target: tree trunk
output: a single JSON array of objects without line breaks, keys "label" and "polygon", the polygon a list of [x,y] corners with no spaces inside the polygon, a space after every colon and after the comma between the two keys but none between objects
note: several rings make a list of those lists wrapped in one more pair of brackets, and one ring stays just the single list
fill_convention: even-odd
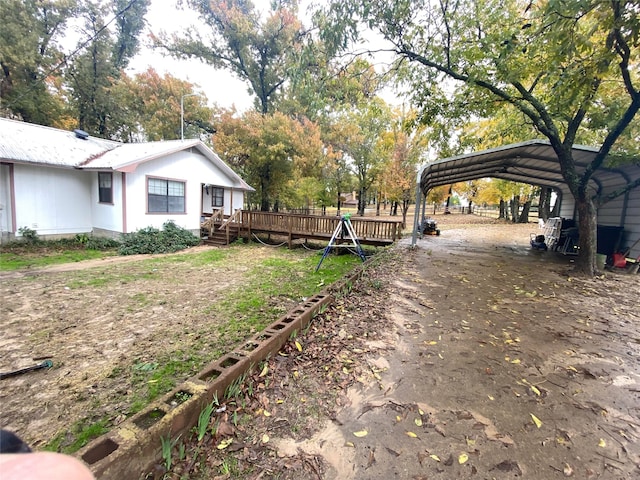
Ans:
[{"label": "tree trunk", "polygon": [[550,205],[551,195],[552,189],[548,187],[543,187],[540,192],[539,201],[538,214],[539,218],[546,222],[550,217]]},{"label": "tree trunk", "polygon": [[406,219],[409,205],[410,201],[408,200],[403,200],[402,207],[402,228],[405,229],[406,227]]},{"label": "tree trunk", "polygon": [[506,214],[507,209],[506,202],[501,197],[499,207],[499,219],[506,219],[507,217],[507,212]]},{"label": "tree trunk", "polygon": [[518,216],[519,206],[519,202],[516,196],[511,199],[510,205],[511,215],[511,221],[512,223],[516,223]]},{"label": "tree trunk", "polygon": [[362,188],[361,188],[359,192],[358,203],[358,207],[357,214],[360,216],[364,216],[366,205],[366,189]]},{"label": "tree trunk", "polygon": [[531,204],[531,200],[526,201],[523,205],[522,211],[518,219],[518,223],[528,223],[529,219],[529,215]]},{"label": "tree trunk", "polygon": [[449,189],[445,207],[445,213],[449,213],[450,202],[452,194],[452,184]]},{"label": "tree trunk", "polygon": [[471,214],[472,213],[472,209],[473,203],[472,201],[469,201],[468,210],[468,214]]},{"label": "tree trunk", "polygon": [[594,276],[597,272],[596,262],[597,244],[597,214],[595,206],[591,199],[586,196],[575,199],[578,216],[579,244],[579,251],[577,259],[575,263],[576,270],[589,276]]},{"label": "tree trunk", "polygon": [[550,213],[550,217],[559,217],[560,203],[559,201],[556,201],[552,210]]}]

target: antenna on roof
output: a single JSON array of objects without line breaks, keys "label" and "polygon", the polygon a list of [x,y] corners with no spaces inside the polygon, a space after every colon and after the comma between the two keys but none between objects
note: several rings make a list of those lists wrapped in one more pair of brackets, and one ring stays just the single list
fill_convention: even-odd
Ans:
[{"label": "antenna on roof", "polygon": [[87,140],[89,136],[89,135],[86,131],[79,129],[75,129],[74,132],[75,136],[80,139],[85,140]]}]

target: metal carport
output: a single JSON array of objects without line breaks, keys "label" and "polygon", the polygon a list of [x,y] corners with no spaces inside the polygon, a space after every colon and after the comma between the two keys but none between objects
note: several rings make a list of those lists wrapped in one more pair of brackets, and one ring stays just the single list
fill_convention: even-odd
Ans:
[{"label": "metal carport", "polygon": [[[416,212],[414,222],[413,244],[415,244],[419,220],[424,212],[421,212],[421,195],[425,196],[434,187],[489,177],[553,188],[557,194],[560,204],[559,215],[564,218],[575,218],[575,202],[562,175],[558,158],[549,142],[545,140],[531,140],[523,142],[463,155],[443,159],[430,164],[421,169],[418,175],[419,187],[416,198]],[[632,184],[637,184],[628,191],[602,204],[598,209],[598,225],[623,227],[625,233],[621,244],[630,246],[640,238],[640,171],[640,163],[611,167],[602,167],[595,171],[589,183],[589,188],[595,196],[603,198]],[[579,174],[583,173],[598,152],[597,148],[575,145],[573,149],[573,157]],[[640,256],[640,243],[631,251],[631,256],[636,257]]]}]

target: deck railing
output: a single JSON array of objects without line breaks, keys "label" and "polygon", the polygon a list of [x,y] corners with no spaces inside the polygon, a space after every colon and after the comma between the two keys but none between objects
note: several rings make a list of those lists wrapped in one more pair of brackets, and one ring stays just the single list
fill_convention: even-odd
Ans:
[{"label": "deck railing", "polygon": [[[242,210],[242,230],[269,232],[298,237],[306,236],[313,237],[331,236],[340,221],[340,217],[319,216],[255,211],[248,211]],[[366,241],[393,242],[401,237],[402,222],[398,220],[388,220],[379,218],[359,217],[352,216],[350,220],[359,241]]]}]

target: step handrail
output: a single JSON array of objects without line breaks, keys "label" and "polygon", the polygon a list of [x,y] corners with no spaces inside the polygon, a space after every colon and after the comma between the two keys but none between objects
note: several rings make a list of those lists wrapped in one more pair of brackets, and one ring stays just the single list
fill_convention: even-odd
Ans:
[{"label": "step handrail", "polygon": [[223,221],[221,225],[218,229],[218,230],[222,230],[229,227],[230,224],[234,223],[236,224],[240,224],[239,217],[241,217],[242,211],[241,209],[236,209],[236,210],[232,215],[225,219]]}]

